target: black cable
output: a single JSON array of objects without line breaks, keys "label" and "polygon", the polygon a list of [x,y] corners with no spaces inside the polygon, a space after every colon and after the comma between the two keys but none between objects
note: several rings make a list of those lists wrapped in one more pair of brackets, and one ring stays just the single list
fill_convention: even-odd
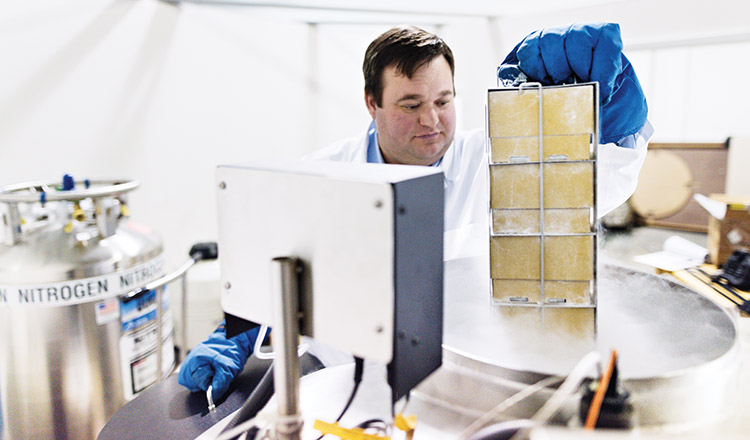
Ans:
[{"label": "black cable", "polygon": [[746,301],[745,298],[738,293],[738,289],[733,284],[729,282],[724,273],[722,273],[711,275],[704,271],[700,268],[695,268],[700,272],[714,282],[720,285],[724,288],[742,301]]},{"label": "black cable", "polygon": [[[272,363],[254,389],[242,405],[240,409],[230,422],[226,426],[221,433],[227,432],[245,421],[255,417],[260,410],[264,407],[274,394],[274,385],[273,374],[274,364]],[[257,427],[254,427],[256,430],[252,437],[247,437],[252,439],[257,433]],[[253,427],[248,433],[252,432]]]},{"label": "black cable", "polygon": [[359,386],[363,377],[364,359],[355,356],[354,387],[350,396],[344,408],[336,420],[336,424],[340,421],[349,408],[357,392]]},{"label": "black cable", "polygon": [[[690,273],[705,284],[734,304],[743,312],[750,313],[750,301],[745,300],[731,285],[720,280],[713,280],[711,275],[699,268],[688,268],[688,273]],[[714,286],[714,282],[726,290],[726,292],[719,289]],[[705,279],[698,276],[696,276],[696,272],[706,278]],[[733,295],[734,298],[730,297],[729,294]]]},{"label": "black cable", "polygon": [[[352,392],[344,408],[338,417],[335,422],[338,423],[343,417],[349,408],[355,397],[363,376],[364,363],[364,359],[355,356],[354,385]],[[316,439],[317,440],[321,439],[327,434],[323,434]]]},{"label": "black cable", "polygon": [[729,282],[722,278],[718,279],[715,282],[725,289],[735,297],[738,298],[739,302],[735,302],[738,306],[740,310],[746,313],[750,313],[750,303],[742,296],[738,292]]}]

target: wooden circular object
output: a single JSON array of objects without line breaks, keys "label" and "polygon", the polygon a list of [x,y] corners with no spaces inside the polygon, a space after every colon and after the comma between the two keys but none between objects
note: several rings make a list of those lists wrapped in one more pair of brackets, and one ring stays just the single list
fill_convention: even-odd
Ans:
[{"label": "wooden circular object", "polygon": [[687,163],[675,153],[663,150],[649,150],[640,173],[637,187],[630,201],[632,208],[639,216],[650,219],[661,219],[672,215],[678,212],[686,205],[693,195],[693,178],[692,173]]}]

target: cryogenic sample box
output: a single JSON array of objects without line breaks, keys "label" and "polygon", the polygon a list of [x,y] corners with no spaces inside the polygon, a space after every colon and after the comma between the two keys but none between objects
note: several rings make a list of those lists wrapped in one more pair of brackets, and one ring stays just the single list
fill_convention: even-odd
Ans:
[{"label": "cryogenic sample box", "polygon": [[596,305],[596,154],[598,139],[598,88],[594,83],[545,87],[532,83],[516,88],[492,89],[488,91],[487,133],[489,150],[490,214],[490,266],[492,299],[496,305],[555,309],[554,314],[576,327],[593,329]]}]

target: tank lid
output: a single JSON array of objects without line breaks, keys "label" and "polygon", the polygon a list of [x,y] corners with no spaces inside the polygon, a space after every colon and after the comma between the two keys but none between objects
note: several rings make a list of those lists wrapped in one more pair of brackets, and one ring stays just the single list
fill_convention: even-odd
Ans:
[{"label": "tank lid", "polygon": [[[136,189],[139,185],[138,180],[118,179],[102,179],[98,180],[87,179],[76,182],[69,182],[63,186],[57,181],[47,180],[8,185],[0,187],[0,202],[11,203],[30,203],[58,201],[79,201],[85,199],[119,195]],[[76,183],[80,184],[78,188],[74,187]]]}]

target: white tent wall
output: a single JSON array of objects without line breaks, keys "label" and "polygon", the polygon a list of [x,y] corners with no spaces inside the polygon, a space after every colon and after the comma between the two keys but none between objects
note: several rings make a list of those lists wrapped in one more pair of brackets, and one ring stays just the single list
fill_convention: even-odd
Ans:
[{"label": "white tent wall", "polygon": [[[494,67],[521,37],[538,27],[574,21],[620,21],[627,51],[646,89],[658,141],[720,141],[731,135],[750,135],[743,102],[748,102],[748,89],[732,82],[748,70],[749,41],[724,41],[716,44],[668,45],[663,42],[719,34],[747,32],[745,1],[719,0],[713,27],[701,28],[707,9],[694,2],[621,1],[551,14],[511,15],[501,18],[443,16],[444,20],[406,14],[397,20],[308,20],[291,19],[291,10],[196,3],[171,4],[154,0],[4,2],[0,15],[0,184],[58,177],[67,172],[79,178],[125,177],[139,179],[142,187],[130,196],[133,218],[156,229],[164,238],[169,267],[182,263],[191,243],[216,238],[215,165],[268,157],[294,158],[365,129],[370,120],[363,103],[362,56],[369,41],[393,24],[407,21],[438,32],[453,48],[457,60],[456,81],[459,128],[483,127],[485,88],[494,86]],[[689,18],[673,17],[673,11],[689,11]]]},{"label": "white tent wall", "polygon": [[[177,6],[153,0],[100,2],[83,0],[63,6],[52,2],[42,5],[18,5],[0,15],[0,56],[5,66],[0,73],[0,184],[59,178],[66,172],[77,178],[135,178],[142,186],[129,197],[133,218],[157,230],[164,237],[168,266],[175,267],[185,260],[191,243],[216,238],[215,165],[271,157],[295,158],[365,129],[370,122],[363,101],[362,56],[368,43],[391,24],[311,24],[285,19],[285,12],[188,3]],[[458,124],[477,128],[483,125],[483,92],[476,79],[492,80],[494,61],[476,52],[476,43],[460,49],[461,64],[456,78],[460,106],[473,109],[471,122]],[[480,27],[482,41],[486,41],[486,27]],[[455,25],[464,29],[473,27],[465,23]],[[475,68],[484,62],[486,69]]]},{"label": "white tent wall", "polygon": [[[158,230],[164,238],[169,266],[175,266],[185,260],[191,242],[215,238],[214,168],[218,163],[239,161],[260,157],[296,156],[305,151],[306,101],[310,99],[306,68],[300,60],[307,60],[306,39],[306,26],[240,18],[225,10],[197,7],[179,7],[156,1],[91,1],[24,13],[15,25],[0,32],[0,55],[4,64],[0,86],[0,182],[7,183],[59,177],[68,172],[79,178],[122,177],[139,179],[142,186],[129,197],[134,219]],[[280,39],[267,38],[266,34],[282,35]]]}]

